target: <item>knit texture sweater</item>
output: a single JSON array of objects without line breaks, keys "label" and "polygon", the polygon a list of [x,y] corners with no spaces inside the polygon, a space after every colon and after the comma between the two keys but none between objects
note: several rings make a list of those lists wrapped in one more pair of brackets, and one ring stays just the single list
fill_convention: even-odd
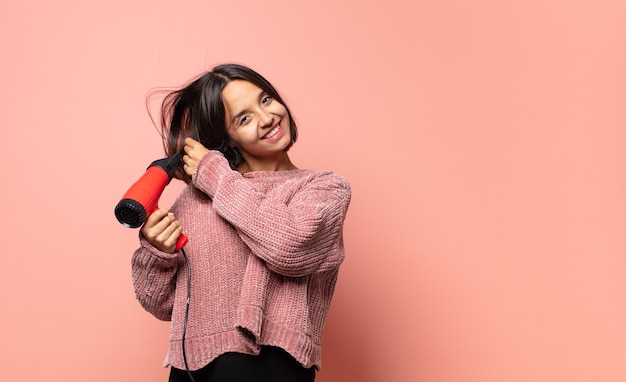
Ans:
[{"label": "knit texture sweater", "polygon": [[[242,174],[231,169],[222,154],[216,151],[209,151],[198,163],[190,185],[181,192],[170,209],[181,223],[189,241],[185,248],[191,267],[191,292],[185,351],[189,369],[194,370],[202,368],[224,352],[258,354],[262,345],[276,346],[285,350],[304,366],[321,368],[321,339],[339,268],[344,258],[343,225],[351,195],[350,186],[344,178],[334,173],[309,170],[261,171]],[[171,320],[170,341],[164,365],[185,368],[181,344],[187,296],[188,269],[180,252],[170,254],[159,251],[140,235],[140,246],[132,256],[132,278],[137,299],[146,310],[160,320]]]}]

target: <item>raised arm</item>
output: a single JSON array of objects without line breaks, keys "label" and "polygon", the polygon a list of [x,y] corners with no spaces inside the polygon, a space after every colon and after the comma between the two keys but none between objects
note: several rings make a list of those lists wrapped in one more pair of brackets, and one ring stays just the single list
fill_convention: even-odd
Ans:
[{"label": "raised arm", "polygon": [[[218,214],[231,223],[238,231],[242,239],[256,256],[265,261],[270,269],[286,276],[297,277],[338,267],[344,257],[342,229],[351,194],[350,186],[345,179],[334,173],[312,173],[304,179],[299,179],[297,184],[285,188],[284,192],[268,193],[258,190],[253,183],[230,169],[225,158],[218,152],[210,151],[198,163],[198,167],[193,178],[194,185],[212,197],[214,206]],[[289,192],[289,198],[285,199],[285,192]]]}]

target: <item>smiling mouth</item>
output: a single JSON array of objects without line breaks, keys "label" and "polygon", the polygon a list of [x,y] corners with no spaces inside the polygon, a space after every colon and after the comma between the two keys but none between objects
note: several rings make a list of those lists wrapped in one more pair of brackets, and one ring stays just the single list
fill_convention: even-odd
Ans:
[{"label": "smiling mouth", "polygon": [[279,123],[276,127],[271,130],[261,138],[263,139],[267,139],[271,138],[277,134],[278,134],[279,131],[281,126]]}]

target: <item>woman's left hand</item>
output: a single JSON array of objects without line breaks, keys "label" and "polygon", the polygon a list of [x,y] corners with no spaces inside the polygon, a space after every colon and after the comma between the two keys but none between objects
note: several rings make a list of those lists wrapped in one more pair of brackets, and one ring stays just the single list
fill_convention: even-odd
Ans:
[{"label": "woman's left hand", "polygon": [[205,147],[199,142],[191,138],[185,138],[185,144],[184,149],[185,155],[183,156],[184,170],[187,175],[192,176],[196,169],[198,161],[206,154],[209,150]]}]

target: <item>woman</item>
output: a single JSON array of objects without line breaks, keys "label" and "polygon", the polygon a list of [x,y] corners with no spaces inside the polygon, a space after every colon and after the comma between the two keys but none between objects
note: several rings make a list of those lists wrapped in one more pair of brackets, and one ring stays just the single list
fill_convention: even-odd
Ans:
[{"label": "woman", "polygon": [[[149,216],[140,232],[140,247],[132,257],[133,280],[137,298],[145,309],[161,320],[171,320],[170,344],[165,364],[171,366],[170,381],[313,381],[321,363],[321,337],[344,252],[342,230],[351,195],[349,183],[336,173],[299,169],[290,160],[288,150],[296,140],[297,132],[295,121],[285,103],[270,83],[255,71],[240,65],[228,64],[215,67],[183,88],[168,95],[163,103],[162,120],[167,156],[183,151],[183,160],[177,176],[189,183],[169,211],[161,209]],[[184,252],[176,251],[175,244],[183,229],[189,240]]]}]

